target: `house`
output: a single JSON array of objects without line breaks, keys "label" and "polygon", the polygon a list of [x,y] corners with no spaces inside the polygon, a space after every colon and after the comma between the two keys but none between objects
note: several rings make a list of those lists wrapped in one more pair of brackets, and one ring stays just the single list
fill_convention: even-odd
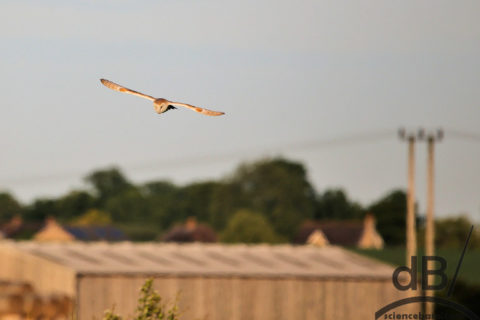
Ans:
[{"label": "house", "polygon": [[199,224],[193,216],[187,219],[186,224],[175,226],[166,232],[163,238],[163,241],[168,242],[217,242],[217,237],[215,233],[212,228],[205,224]]},{"label": "house", "polygon": [[54,218],[48,218],[44,227],[33,236],[33,239],[37,241],[73,241],[77,240],[82,241],[122,241],[127,240],[126,235],[119,229],[109,225],[101,226],[62,226]]},{"label": "house", "polygon": [[1,233],[4,238],[17,239],[21,239],[30,238],[34,234],[40,230],[42,226],[42,222],[25,222],[21,216],[17,215],[12,217],[9,221],[3,224],[0,228]]},{"label": "house", "polygon": [[[0,244],[0,280],[30,284],[35,293],[41,296],[55,294],[68,297],[75,304],[74,315],[69,319],[88,320],[102,318],[105,310],[115,307],[115,313],[125,317],[132,314],[137,306],[139,291],[146,279],[153,278],[155,288],[164,301],[174,301],[178,295],[178,305],[183,319],[235,320],[296,319],[312,320],[357,319],[372,319],[376,311],[393,301],[408,297],[410,293],[396,289],[391,280],[394,267],[354,253],[337,246],[322,247],[281,245],[232,245],[199,243],[179,244],[170,243],[92,242],[58,242],[16,241],[2,240]],[[403,306],[410,309],[395,309],[396,312],[418,312],[418,304]]]},{"label": "house", "polygon": [[306,243],[321,246],[330,245],[328,244],[351,247],[381,249],[384,245],[383,239],[376,229],[374,216],[371,214],[367,214],[363,221],[341,221],[343,220],[319,222],[311,221],[307,222],[301,227],[294,243]]},{"label": "house", "polygon": [[2,234],[7,238],[11,238],[20,232],[24,225],[23,219],[20,216],[16,215],[18,216],[13,216],[9,221],[2,225],[1,230]]}]

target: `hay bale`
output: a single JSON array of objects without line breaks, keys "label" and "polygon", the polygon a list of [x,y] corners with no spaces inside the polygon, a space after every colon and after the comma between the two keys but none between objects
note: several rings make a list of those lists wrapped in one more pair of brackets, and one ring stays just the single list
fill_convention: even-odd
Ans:
[{"label": "hay bale", "polygon": [[0,314],[22,314],[23,304],[23,296],[19,294],[0,294]]},{"label": "hay bale", "polygon": [[31,294],[26,294],[23,299],[23,306],[22,310],[23,314],[25,314],[27,318],[32,319],[36,319],[40,317],[42,313],[42,301],[41,297],[36,294],[30,293]]},{"label": "hay bale", "polygon": [[0,281],[0,294],[4,294],[8,295],[10,294],[15,295],[19,294],[21,295],[35,292],[31,284],[24,282],[4,281]]},{"label": "hay bale", "polygon": [[15,314],[3,314],[1,317],[2,320],[24,320],[24,318],[21,314],[17,314],[13,313]]}]

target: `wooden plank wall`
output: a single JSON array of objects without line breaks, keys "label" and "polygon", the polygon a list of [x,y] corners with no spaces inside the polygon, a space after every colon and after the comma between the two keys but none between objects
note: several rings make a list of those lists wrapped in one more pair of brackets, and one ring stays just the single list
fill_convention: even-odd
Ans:
[{"label": "wooden plank wall", "polygon": [[2,260],[0,264],[0,280],[27,282],[32,285],[36,292],[43,295],[56,294],[66,295],[73,298],[76,293],[76,273],[71,269],[54,262],[21,251],[15,248],[11,248],[7,246],[0,246],[0,256]]},{"label": "wooden plank wall", "polygon": [[[184,277],[182,278],[166,277],[155,278],[154,286],[166,303],[174,301],[176,295],[180,292],[179,303],[180,309],[183,313],[183,319],[234,320],[245,320],[320,319],[324,320],[343,319],[373,319],[375,311],[387,304],[406,296],[394,288],[390,280],[308,279],[297,278],[285,279],[219,278]],[[131,276],[87,276],[79,278],[78,320],[88,320],[101,318],[105,310],[114,307],[115,311],[124,316],[133,316],[140,289],[146,278]],[[403,310],[417,312],[418,305]]]}]

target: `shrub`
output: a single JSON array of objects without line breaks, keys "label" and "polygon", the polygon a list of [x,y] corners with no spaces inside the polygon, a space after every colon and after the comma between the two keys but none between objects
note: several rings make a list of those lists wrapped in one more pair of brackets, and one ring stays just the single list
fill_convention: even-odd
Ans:
[{"label": "shrub", "polygon": [[229,221],[221,236],[221,241],[229,243],[277,243],[283,240],[274,230],[269,221],[261,214],[245,209],[236,212]]},{"label": "shrub", "polygon": [[[153,279],[148,279],[142,287],[140,292],[140,296],[136,310],[136,314],[133,320],[178,320],[179,316],[178,307],[176,302],[169,308],[166,304],[162,304],[161,296],[153,289]],[[107,310],[104,315],[103,320],[124,320],[121,316],[115,314],[113,309],[111,310]]]}]

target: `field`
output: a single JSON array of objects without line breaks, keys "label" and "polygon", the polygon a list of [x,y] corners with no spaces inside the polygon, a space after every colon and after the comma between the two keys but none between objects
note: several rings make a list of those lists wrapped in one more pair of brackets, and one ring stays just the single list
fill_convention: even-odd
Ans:
[{"label": "field", "polygon": [[[480,285],[480,250],[478,249],[473,250],[468,248],[459,271],[458,279],[468,284]],[[394,247],[381,250],[351,249],[355,252],[398,266],[406,264],[405,257],[405,248],[399,247]],[[436,255],[445,258],[447,262],[447,273],[449,284],[454,274],[463,248],[444,248],[436,250]],[[419,260],[417,268],[420,273],[421,271],[421,260]],[[420,250],[418,256],[420,256],[424,253]]]}]

